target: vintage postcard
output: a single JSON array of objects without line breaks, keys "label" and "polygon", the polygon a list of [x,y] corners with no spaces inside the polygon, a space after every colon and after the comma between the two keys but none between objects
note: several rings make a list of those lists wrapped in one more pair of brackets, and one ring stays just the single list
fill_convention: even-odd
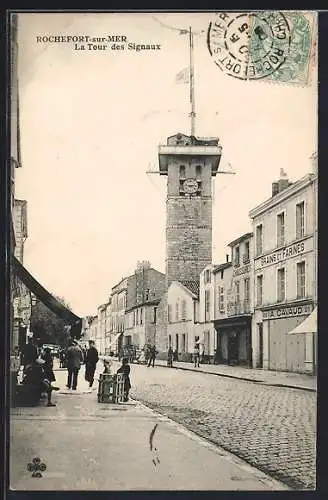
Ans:
[{"label": "vintage postcard", "polygon": [[318,202],[317,143],[317,12],[308,11],[244,11],[238,12],[11,12],[8,19],[10,68],[11,283],[10,370],[11,387],[9,484],[11,490],[28,491],[295,491],[316,489],[317,321],[317,206]]}]

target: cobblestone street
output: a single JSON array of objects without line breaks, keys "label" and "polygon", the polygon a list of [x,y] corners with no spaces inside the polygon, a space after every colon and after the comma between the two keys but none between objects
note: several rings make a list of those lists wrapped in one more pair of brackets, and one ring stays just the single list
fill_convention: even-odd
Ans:
[{"label": "cobblestone street", "polygon": [[150,368],[140,365],[131,365],[132,385],[131,396],[176,421],[183,424],[191,430],[228,450],[264,472],[296,489],[315,489],[316,447],[316,394],[303,390],[260,385],[255,383],[198,373],[188,372],[160,367]]}]

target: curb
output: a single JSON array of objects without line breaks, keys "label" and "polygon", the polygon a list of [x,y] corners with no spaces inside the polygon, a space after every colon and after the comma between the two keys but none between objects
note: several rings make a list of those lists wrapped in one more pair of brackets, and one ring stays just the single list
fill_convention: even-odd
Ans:
[{"label": "curb", "polygon": [[[190,371],[198,373],[202,373],[216,376],[230,378],[244,381],[249,382],[275,387],[281,387],[302,390],[315,393],[318,391],[312,388],[292,385],[287,384],[275,383],[266,382],[263,380],[241,377],[234,375],[218,373],[190,368],[173,366],[174,369],[179,370]],[[166,364],[158,364],[154,366],[157,366],[169,368]]]},{"label": "curb", "polygon": [[[317,390],[309,387],[299,386],[289,384],[275,383],[265,382],[264,380],[247,378],[229,374],[218,373],[210,372],[212,371],[198,370],[193,368],[173,366],[173,368],[177,370],[189,371],[222,377],[240,380],[257,384],[274,387],[286,388],[306,391],[316,393]],[[155,367],[159,367],[170,368],[165,364],[155,364]]]}]

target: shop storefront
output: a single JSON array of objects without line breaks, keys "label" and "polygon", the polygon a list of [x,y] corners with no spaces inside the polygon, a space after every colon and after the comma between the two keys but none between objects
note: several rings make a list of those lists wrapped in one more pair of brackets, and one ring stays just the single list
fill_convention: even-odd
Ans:
[{"label": "shop storefront", "polygon": [[215,362],[224,364],[235,365],[252,366],[251,332],[251,315],[244,315],[234,318],[227,318],[213,321],[217,337],[217,345]]},{"label": "shop storefront", "polygon": [[313,371],[314,359],[313,341],[309,345],[307,337],[302,333],[289,334],[299,325],[303,323],[313,310],[313,301],[303,301],[286,304],[282,306],[273,306],[262,309],[262,313],[264,337],[267,339],[267,365],[270,370],[285,371],[300,373],[308,373]]}]

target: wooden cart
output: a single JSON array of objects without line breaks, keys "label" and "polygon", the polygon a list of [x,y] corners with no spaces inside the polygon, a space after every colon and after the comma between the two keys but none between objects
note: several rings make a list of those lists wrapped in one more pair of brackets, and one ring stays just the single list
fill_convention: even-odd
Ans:
[{"label": "wooden cart", "polygon": [[124,401],[124,374],[114,374],[102,373],[99,378],[98,393],[98,403],[119,403]]}]

